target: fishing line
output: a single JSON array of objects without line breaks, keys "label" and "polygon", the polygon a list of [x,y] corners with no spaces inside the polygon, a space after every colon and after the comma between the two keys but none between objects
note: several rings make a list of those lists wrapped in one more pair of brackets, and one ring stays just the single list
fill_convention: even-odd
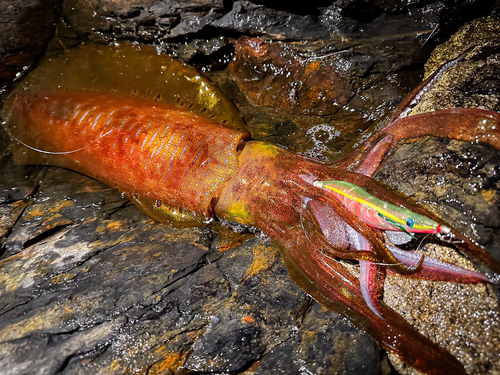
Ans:
[{"label": "fishing line", "polygon": [[413,252],[417,252],[425,239],[430,235],[428,234],[426,234],[421,240],[418,246],[417,247]]},{"label": "fishing line", "polygon": [[80,148],[74,150],[57,152],[55,151],[48,151],[36,148],[27,144],[19,139],[18,137],[14,136],[6,126],[7,122],[2,120],[1,124],[3,128],[10,137],[14,140],[19,143],[23,146],[31,150],[41,153],[51,155],[62,155],[74,153],[78,152],[82,150],[99,141],[104,137],[111,133],[114,129],[110,130],[104,134],[99,136],[97,139]]}]

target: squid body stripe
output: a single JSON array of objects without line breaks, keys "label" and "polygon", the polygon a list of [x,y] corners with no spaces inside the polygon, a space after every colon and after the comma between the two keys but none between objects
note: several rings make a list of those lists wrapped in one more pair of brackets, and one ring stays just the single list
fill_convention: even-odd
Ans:
[{"label": "squid body stripe", "polygon": [[77,124],[80,126],[82,123],[84,119],[91,110],[89,108],[82,116],[80,119]]},{"label": "squid body stripe", "polygon": [[[170,166],[169,170],[167,174],[169,175],[171,172],[173,167],[173,163],[177,149],[178,148],[174,148],[170,161]],[[184,132],[180,138],[178,142],[178,145],[181,145],[182,143],[182,141],[186,133],[186,131],[184,131]]]},{"label": "squid body stripe", "polygon": [[76,105],[73,109],[75,111],[71,120],[76,120],[76,119],[78,116],[80,112],[80,108],[82,103],[80,103]]},{"label": "squid body stripe", "polygon": [[122,128],[128,120],[128,118],[126,118],[121,124],[118,129],[119,130],[123,129]]},{"label": "squid body stripe", "polygon": [[162,141],[162,143],[161,143],[159,148],[157,149],[156,154],[157,155],[160,153],[164,145],[165,139],[165,137]]},{"label": "squid body stripe", "polygon": [[159,136],[163,138],[166,132],[170,127],[170,124],[168,124],[165,128],[161,135]]},{"label": "squid body stripe", "polygon": [[147,134],[146,137],[145,137],[143,142],[141,146],[141,151],[142,151],[145,145],[148,138],[149,134]]},{"label": "squid body stripe", "polygon": [[182,158],[189,144],[189,140],[187,140],[179,157]]},{"label": "squid body stripe", "polygon": [[186,176],[190,170],[191,168],[196,162],[200,155],[203,151],[204,150],[200,149],[191,163],[187,167],[182,179],[183,181],[181,188],[181,190],[183,190],[185,182],[187,181]]},{"label": "squid body stripe", "polygon": [[154,140],[156,137],[159,131],[158,129],[154,134],[149,143],[149,146],[151,146],[154,141]]},{"label": "squid body stripe", "polygon": [[[189,140],[187,140],[185,145],[181,153],[180,158],[182,158],[186,149],[188,145]],[[194,137],[198,130],[199,129],[194,129],[193,133],[190,136],[190,138]],[[187,122],[186,125],[188,125],[195,120],[191,120]]]},{"label": "squid body stripe", "polygon": [[148,165],[151,161],[156,152],[157,148],[158,147],[155,147],[151,154],[149,159],[145,165],[144,168],[144,170],[146,170]]},{"label": "squid body stripe", "polygon": [[208,142],[211,138],[213,134],[213,132],[212,130],[206,140]]},{"label": "squid body stripe", "polygon": [[[197,195],[196,194],[196,190],[198,186],[198,185],[201,181],[205,181],[207,176],[210,171],[210,169],[207,169],[207,170],[204,175],[202,179],[198,179],[198,180],[193,188],[193,194]],[[198,195],[196,199],[197,201],[198,199]]]},{"label": "squid body stripe", "polygon": [[169,147],[174,137],[173,134],[172,136],[169,140],[167,144],[165,149],[167,150],[168,153]]},{"label": "squid body stripe", "polygon": [[101,117],[102,113],[99,113],[96,117],[91,129],[94,130],[97,124],[100,117]]},{"label": "squid body stripe", "polygon": [[206,164],[209,165],[209,164],[213,157],[217,154],[220,149],[222,145],[222,139],[221,141],[220,139],[219,144],[217,148],[212,154],[213,155],[210,155],[209,159],[208,159],[202,164]]},{"label": "squid body stripe", "polygon": [[131,131],[136,125],[137,123],[137,119],[136,121],[132,123],[130,127],[129,127],[127,131]]},{"label": "squid body stripe", "polygon": [[103,128],[105,128],[110,124],[113,119],[113,115],[115,112],[115,110],[111,111],[108,115],[108,119],[106,123],[104,124]]},{"label": "squid body stripe", "polygon": [[204,139],[200,139],[200,140],[197,145],[195,149],[199,149],[200,146],[203,140]]},{"label": "squid body stripe", "polygon": [[106,128],[113,120],[113,118],[111,114],[110,115],[108,121],[105,123],[104,128]]}]

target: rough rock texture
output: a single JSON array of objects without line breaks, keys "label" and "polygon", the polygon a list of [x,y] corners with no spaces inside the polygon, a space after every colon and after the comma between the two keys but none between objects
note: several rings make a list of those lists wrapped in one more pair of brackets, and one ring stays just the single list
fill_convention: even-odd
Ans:
[{"label": "rough rock texture", "polygon": [[28,69],[43,53],[46,45],[55,30],[55,22],[60,13],[62,0],[8,0],[2,2],[2,7],[0,14],[0,34],[2,37],[0,40],[0,90],[4,84],[12,81],[18,72]]},{"label": "rough rock texture", "polygon": [[215,34],[219,33],[268,34],[280,39],[304,40],[308,39],[385,37],[396,33],[401,37],[420,35],[424,39],[440,24],[444,30],[449,22],[462,22],[467,18],[476,16],[491,7],[492,1],[456,1],[449,7],[438,1],[415,1],[411,2],[397,1],[346,0],[334,2],[322,0],[305,3],[297,1],[256,1],[240,0],[234,1],[212,0],[168,1],[149,0],[145,1],[133,0],[116,1],[112,0],[94,1],[66,0],[64,4],[63,16],[74,32],[82,36],[100,33],[105,37],[118,37],[133,38],[144,41],[166,41],[192,34]]}]

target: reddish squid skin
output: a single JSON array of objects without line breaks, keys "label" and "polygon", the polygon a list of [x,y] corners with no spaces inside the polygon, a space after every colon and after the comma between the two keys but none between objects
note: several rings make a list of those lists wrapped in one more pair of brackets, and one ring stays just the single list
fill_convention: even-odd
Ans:
[{"label": "reddish squid skin", "polygon": [[[401,356],[408,364],[427,374],[464,374],[463,367],[453,356],[417,332],[400,316],[381,301],[379,305],[383,318],[376,315],[367,305],[361,294],[359,281],[336,258],[358,259],[386,263],[396,272],[407,272],[386,248],[380,231],[372,228],[344,209],[342,205],[324,191],[313,186],[314,180],[340,180],[354,183],[381,199],[409,209],[445,225],[443,220],[399,194],[389,191],[368,176],[351,171],[359,168],[373,171],[396,141],[414,136],[433,135],[442,129],[455,138],[476,140],[480,123],[499,129],[500,116],[492,112],[473,110],[444,111],[396,120],[370,139],[357,152],[333,165],[297,155],[272,145],[247,140],[249,135],[240,126],[241,120],[233,106],[193,69],[158,54],[152,48],[124,44],[116,47],[88,46],[44,64],[32,73],[9,98],[2,112],[9,132],[22,143],[15,146],[15,158],[22,163],[48,164],[70,168],[98,179],[124,194],[150,216],[166,224],[178,219],[185,224],[198,224],[215,217],[257,227],[279,243],[291,277],[298,285],[325,306],[347,317],[378,340],[383,347]],[[500,264],[487,253],[461,234],[452,229],[455,238],[464,241],[460,248],[495,271],[500,271]],[[347,224],[370,241],[373,252],[352,250],[346,231]],[[329,222],[333,235],[326,239],[309,204],[310,199],[320,214],[332,218]],[[382,151],[370,152],[383,139]],[[483,140],[495,144],[496,135]],[[434,119],[440,119],[440,130],[433,123]],[[101,61],[94,59],[97,49]]]},{"label": "reddish squid skin", "polygon": [[[202,218],[213,217],[213,199],[217,188],[234,174],[238,166],[238,146],[249,136],[245,133],[224,127],[214,121],[165,104],[86,93],[41,93],[29,99],[29,106],[23,105],[27,100],[19,95],[12,105],[12,111],[22,123],[26,134],[22,141],[36,148],[64,154],[41,154],[31,150],[28,156],[17,153],[18,158],[29,157],[31,162],[60,166],[72,169],[97,179],[123,193],[148,214],[164,222],[169,219],[161,216],[165,210],[181,209],[195,214]],[[68,150],[80,150],[76,152],[63,153]]]}]

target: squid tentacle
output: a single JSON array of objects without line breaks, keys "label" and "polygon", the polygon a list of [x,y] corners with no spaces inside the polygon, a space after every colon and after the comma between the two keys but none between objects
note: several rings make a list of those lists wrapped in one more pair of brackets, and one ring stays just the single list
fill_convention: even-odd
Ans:
[{"label": "squid tentacle", "polygon": [[470,108],[454,108],[399,118],[382,128],[377,136],[372,136],[366,143],[365,149],[371,150],[346,163],[352,167],[355,162],[361,174],[369,176],[375,175],[383,161],[399,142],[406,139],[419,138],[426,136],[434,136],[480,143],[487,143],[500,150],[500,113]]},{"label": "squid tentacle", "polygon": [[[390,131],[384,131],[393,123],[400,119],[406,118],[411,110],[420,102],[424,94],[433,88],[443,74],[449,69],[463,60],[466,56],[474,47],[470,47],[453,60],[448,61],[443,64],[432,74],[411,91],[399,105],[390,118],[385,121],[385,125],[375,127],[376,133],[371,136],[364,142],[353,150],[349,150],[349,154],[336,162],[336,165],[346,168],[368,176],[373,176],[384,159],[401,139],[395,141]],[[438,134],[428,134],[430,135],[441,136]]]},{"label": "squid tentacle", "polygon": [[[327,224],[324,221],[324,217],[320,210],[326,206],[321,207],[322,202],[312,200],[306,203],[309,210],[306,210],[303,214],[301,224],[302,228],[304,231],[304,236],[308,239],[310,243],[315,244],[326,255],[335,258],[351,259],[360,261],[362,260],[374,262],[381,262],[381,258],[377,256],[374,252],[368,251],[349,250],[341,247],[329,239],[325,233]],[[312,223],[316,223],[317,225],[313,225],[309,227]],[[335,230],[341,230],[338,226]],[[319,225],[320,230],[316,230]]]},{"label": "squid tentacle", "polygon": [[385,200],[392,204],[400,206],[419,214],[425,216],[441,225],[450,228],[448,235],[455,239],[454,245],[460,250],[469,256],[476,259],[494,272],[500,273],[500,263],[490,254],[482,249],[474,242],[466,236],[455,229],[434,213],[398,192],[389,190],[381,185],[381,183],[366,176],[353,173],[345,173],[344,180],[354,183],[363,188],[375,196]]},{"label": "squid tentacle", "polygon": [[362,157],[358,165],[354,170],[356,172],[370,177],[375,173],[378,167],[383,161],[386,156],[390,151],[393,146],[394,142],[394,137],[390,134],[384,134],[374,140],[374,143]]},{"label": "squid tentacle", "polygon": [[[383,319],[381,305],[383,302],[384,287],[386,275],[386,268],[379,264],[363,260],[359,262],[360,270],[360,286],[361,292],[366,303],[372,312],[380,318]],[[364,237],[350,227],[347,227],[347,231],[349,235],[351,243],[358,251],[372,251],[370,244]]]},{"label": "squid tentacle", "polygon": [[[498,281],[481,273],[463,268],[454,264],[440,260],[430,256],[426,256],[422,267],[418,272],[408,277],[422,278],[437,281],[450,281],[458,283],[465,283],[469,284],[474,283],[482,283],[498,284]],[[415,252],[405,251],[391,245],[387,245],[388,247],[398,260],[405,264],[415,262],[418,256]]]},{"label": "squid tentacle", "polygon": [[[413,273],[419,270],[422,266],[423,258],[416,265],[408,266],[401,264],[386,246],[382,238],[375,230],[365,223],[361,221],[352,213],[348,210],[345,210],[343,205],[335,199],[322,192],[322,196],[321,201],[333,208],[336,213],[341,217],[344,222],[366,238],[370,243],[375,253],[385,264],[396,272],[405,275]],[[359,259],[358,257],[353,259]]]},{"label": "squid tentacle", "polygon": [[388,123],[392,123],[395,119],[406,117],[415,106],[420,103],[425,93],[433,88],[444,73],[464,59],[469,52],[471,52],[474,47],[470,47],[457,57],[444,63],[427,78],[424,80],[408,94],[404,100],[400,103],[395,111],[389,119]]},{"label": "squid tentacle", "polygon": [[383,302],[379,301],[381,315],[386,319],[382,319],[373,312],[359,293],[359,279],[346,270],[344,266],[333,258],[327,256],[316,247],[307,252],[292,248],[283,249],[285,254],[284,259],[293,280],[322,304],[327,307],[347,317],[354,317],[359,315],[360,319],[353,318],[357,325],[375,337],[385,349],[400,354],[407,363],[428,374],[440,374],[451,373],[465,375],[463,367],[456,358],[434,343],[416,331],[407,321]]}]

